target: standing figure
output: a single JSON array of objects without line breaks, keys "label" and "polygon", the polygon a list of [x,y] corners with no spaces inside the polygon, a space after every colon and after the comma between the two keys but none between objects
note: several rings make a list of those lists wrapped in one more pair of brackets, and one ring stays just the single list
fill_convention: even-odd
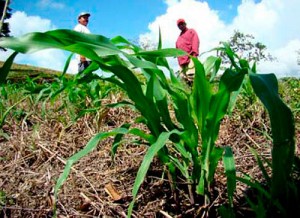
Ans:
[{"label": "standing figure", "polygon": [[[181,19],[177,20],[177,25],[181,32],[176,42],[176,48],[181,49],[188,53],[190,55],[196,57],[199,55],[199,49],[200,41],[197,32],[193,29],[187,28],[186,23],[184,19]],[[179,56],[178,58],[178,62],[180,66],[180,75],[190,86],[193,82],[194,77],[195,73],[195,70],[193,62],[188,55],[184,55],[186,56]]]},{"label": "standing figure", "polygon": [[[90,13],[86,12],[83,12],[78,15],[78,23],[75,27],[74,29],[75,31],[87,34],[89,34],[91,33],[89,29],[87,27],[89,21]],[[85,57],[81,55],[77,54],[76,57],[78,60],[78,72],[80,72],[87,68],[90,65],[91,61]]]}]

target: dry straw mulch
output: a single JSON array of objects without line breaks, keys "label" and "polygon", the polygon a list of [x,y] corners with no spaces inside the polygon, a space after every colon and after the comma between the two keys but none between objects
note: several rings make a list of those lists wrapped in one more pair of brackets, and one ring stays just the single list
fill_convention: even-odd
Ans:
[{"label": "dry straw mulch", "polygon": [[[1,217],[52,217],[53,199],[53,188],[66,163],[66,159],[83,148],[93,135],[101,131],[110,130],[134,119],[136,115],[131,110],[118,108],[106,111],[100,122],[95,116],[84,116],[74,123],[67,119],[67,114],[43,117],[35,113],[25,119],[15,120],[10,120],[4,125],[3,130],[9,137],[0,136],[0,188],[7,196],[1,200],[6,203],[2,208]],[[74,165],[68,178],[60,190],[57,203],[58,217],[126,217],[128,206],[132,199],[131,193],[136,173],[146,151],[146,147],[133,145],[125,142],[120,147],[113,162],[110,154],[113,138],[108,139],[100,142],[95,150]],[[262,176],[249,147],[255,148],[265,158],[270,160],[271,142],[264,134],[270,134],[270,130],[267,126],[268,121],[265,112],[260,112],[249,118],[234,116],[225,118],[222,123],[217,146],[232,146],[234,153],[238,175],[244,172],[260,180]],[[190,205],[185,192],[179,192],[180,204],[176,204],[172,195],[167,178],[159,161],[155,159],[139,192],[134,212],[132,217],[199,217],[203,209],[200,204]],[[221,163],[217,170],[214,188],[214,199],[210,206],[211,218],[218,215],[212,211],[219,206],[227,202],[226,193],[226,180],[223,174],[223,169]],[[242,218],[248,209],[244,204],[243,195],[246,187],[238,183],[235,201],[238,212]],[[297,130],[297,144],[299,147],[299,130]],[[113,191],[115,197],[110,195]]]}]

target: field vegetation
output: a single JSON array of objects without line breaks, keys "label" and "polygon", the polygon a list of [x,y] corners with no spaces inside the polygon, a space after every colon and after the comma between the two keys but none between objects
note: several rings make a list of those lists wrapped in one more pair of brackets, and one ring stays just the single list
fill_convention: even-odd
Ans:
[{"label": "field vegetation", "polygon": [[[76,32],[67,30],[56,30],[43,33],[32,33],[20,38],[10,38],[0,42],[1,47],[13,49],[15,53],[2,65],[0,73],[1,84],[0,119],[0,208],[2,217],[143,217],[287,217],[299,215],[300,192],[299,188],[300,92],[300,81],[296,78],[283,78],[279,80],[272,74],[257,74],[256,65],[238,57],[226,42],[217,49],[230,60],[230,65],[223,66],[221,57],[210,56],[204,63],[193,57],[196,73],[193,85],[189,86],[179,79],[169,66],[166,58],[185,54],[177,49],[163,49],[160,41],[156,50],[146,51],[120,37],[110,39],[94,35],[88,37]],[[93,60],[93,64],[83,72],[72,76],[65,74],[69,59],[63,72],[52,72],[44,69],[12,64],[18,52],[25,53],[53,47],[81,54]],[[99,68],[104,71],[112,73],[112,77],[101,77],[92,73]],[[168,79],[163,72],[162,68],[171,75]],[[220,70],[224,72],[221,77],[216,76]]]}]

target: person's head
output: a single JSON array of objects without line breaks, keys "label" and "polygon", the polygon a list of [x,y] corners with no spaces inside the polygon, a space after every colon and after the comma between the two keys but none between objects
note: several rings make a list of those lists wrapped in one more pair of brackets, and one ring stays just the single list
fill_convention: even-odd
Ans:
[{"label": "person's head", "polygon": [[87,26],[87,25],[89,21],[90,13],[86,12],[83,12],[79,14],[78,17],[78,22],[83,25],[86,26]]},{"label": "person's head", "polygon": [[177,25],[180,30],[182,31],[186,29],[186,23],[184,19],[178,19],[177,21]]}]

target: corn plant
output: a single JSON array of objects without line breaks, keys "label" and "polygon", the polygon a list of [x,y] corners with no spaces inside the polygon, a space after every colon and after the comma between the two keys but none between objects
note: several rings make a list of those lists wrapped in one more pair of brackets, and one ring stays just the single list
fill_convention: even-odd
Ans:
[{"label": "corn plant", "polygon": [[[147,142],[148,148],[137,174],[132,192],[133,199],[128,209],[128,217],[131,216],[138,191],[155,156],[157,156],[163,165],[166,165],[170,176],[171,189],[175,191],[176,181],[179,176],[184,177],[189,185],[189,198],[192,204],[195,203],[195,195],[203,196],[202,203],[206,206],[210,205],[211,195],[211,185],[214,180],[215,172],[218,162],[223,157],[224,165],[228,181],[228,193],[231,204],[236,181],[233,157],[230,147],[221,148],[216,146],[221,120],[227,112],[232,92],[239,90],[246,75],[250,76],[252,86],[256,89],[269,87],[272,91],[273,87],[266,77],[255,74],[255,67],[250,68],[248,62],[243,60],[235,61],[236,56],[226,43],[223,48],[217,48],[224,50],[232,62],[232,66],[226,69],[220,79],[218,89],[214,89],[212,82],[219,69],[221,60],[215,57],[210,57],[203,65],[197,58],[191,58],[195,66],[195,79],[192,87],[188,88],[174,73],[167,61],[166,57],[185,55],[183,51],[175,49],[162,49],[162,43],[160,39],[157,50],[145,51],[120,36],[110,39],[97,35],[87,35],[69,30],[56,30],[43,33],[31,33],[19,38],[11,38],[0,42],[0,46],[6,47],[22,53],[32,52],[48,48],[58,48],[83,55],[93,61],[92,65],[84,72],[84,76],[90,76],[93,70],[100,69],[107,72],[111,72],[113,76],[104,80],[115,84],[125,91],[129,99],[113,106],[117,106],[126,104],[137,110],[141,117],[135,121],[145,124],[147,130],[132,128],[130,124],[126,124],[109,132],[101,132],[94,136],[83,149],[69,158],[63,172],[60,176],[55,187],[55,197],[57,198],[58,191],[67,178],[73,164],[93,150],[101,140],[112,136],[116,137],[111,151],[114,156],[122,140],[122,135],[131,134],[139,137]],[[272,92],[269,97],[278,104],[279,99],[275,97],[276,93]],[[167,71],[171,75],[168,80],[163,70]],[[272,118],[276,120],[278,115],[273,113]],[[281,185],[283,181],[279,181],[280,175],[275,175]],[[280,197],[280,193],[274,192],[274,196]],[[266,86],[261,85],[261,80],[265,82]],[[174,110],[174,117],[169,111]],[[141,75],[137,76],[136,68]],[[275,168],[279,168],[278,164],[274,164]],[[292,149],[287,153],[292,154]],[[288,179],[286,174],[284,179]]]},{"label": "corn plant", "polygon": [[[91,79],[87,77],[83,78],[77,75],[72,78],[59,77],[54,80],[51,84],[45,84],[38,94],[36,100],[36,104],[42,101],[43,107],[43,113],[46,114],[46,108],[45,108],[47,101],[52,103],[60,97],[64,101],[60,102],[59,110],[66,109],[69,114],[74,121],[88,113],[94,113],[102,109],[102,99],[108,96],[112,92],[117,88],[112,87],[103,82],[99,81],[98,79]],[[94,75],[89,75],[93,78],[98,78]],[[29,92],[33,94],[33,89]]]},{"label": "corn plant", "polygon": [[2,128],[6,121],[7,118],[11,113],[13,117],[17,112],[16,111],[18,107],[18,105],[27,100],[30,100],[30,97],[22,95],[20,95],[20,93],[24,94],[26,90],[20,89],[19,85],[7,83],[9,84],[1,84],[0,87],[0,128]]},{"label": "corn plant", "polygon": [[[248,70],[249,80],[254,92],[264,105],[268,112],[270,117],[273,143],[272,152],[272,163],[270,164],[272,171],[272,176],[268,175],[258,154],[254,150],[253,152],[257,158],[259,167],[261,169],[267,183],[267,188],[265,188],[257,182],[252,182],[252,178],[243,177],[238,179],[257,190],[266,200],[261,200],[260,208],[258,211],[264,210],[265,215],[257,213],[256,216],[269,217],[287,217],[294,216],[295,214],[299,215],[299,211],[296,209],[300,199],[299,190],[297,186],[297,177],[293,176],[295,164],[299,169],[299,164],[295,158],[295,124],[293,115],[291,110],[281,99],[278,93],[278,82],[274,74],[257,74],[255,64],[251,68],[246,60],[241,59],[237,59],[235,55],[230,48],[225,46],[224,50],[230,58],[232,65],[236,71],[241,71],[244,69]],[[253,207],[257,206],[252,203]]]}]

